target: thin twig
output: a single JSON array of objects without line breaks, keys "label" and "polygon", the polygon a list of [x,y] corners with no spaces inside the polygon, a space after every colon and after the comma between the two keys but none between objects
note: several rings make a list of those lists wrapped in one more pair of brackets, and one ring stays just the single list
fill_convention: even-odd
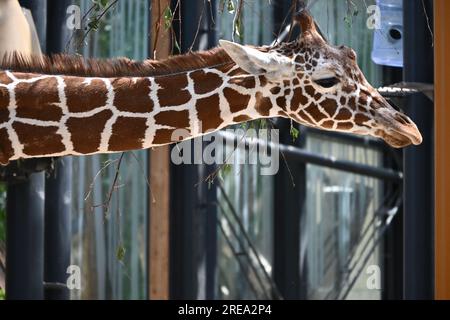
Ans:
[{"label": "thin twig", "polygon": [[235,15],[233,19],[232,26],[233,30],[232,31],[232,41],[235,42],[235,38],[234,38],[238,24],[239,23],[240,23],[241,16],[244,3],[244,1],[242,0],[238,0],[238,3]]},{"label": "thin twig", "polygon": [[432,43],[432,47],[434,47],[434,35],[431,26],[430,21],[426,8],[424,0],[422,0],[422,4],[424,12],[426,18],[427,24],[428,29],[431,35]]},{"label": "thin twig", "polygon": [[109,207],[114,191],[117,187],[117,182],[119,177],[120,169],[123,158],[125,154],[125,152],[122,152],[118,160],[117,166],[113,180],[113,182],[108,193],[108,195],[107,199],[103,204],[99,205],[94,205],[93,208],[101,206],[104,207],[105,210],[105,214],[109,211]]},{"label": "thin twig", "polygon": [[202,10],[199,19],[196,32],[194,38],[188,51],[188,52],[192,52],[192,50],[194,46],[200,30],[201,24],[203,20],[203,17],[205,9],[205,0],[203,2],[204,4],[202,8]]},{"label": "thin twig", "polygon": [[[117,4],[118,0],[115,0],[105,8],[101,13],[101,14],[96,17],[96,21],[100,21],[103,17],[108,11],[111,8],[115,5]],[[85,40],[89,34],[94,28],[95,27],[91,26],[89,28],[84,34],[82,38],[79,42],[77,47],[79,47]]]}]

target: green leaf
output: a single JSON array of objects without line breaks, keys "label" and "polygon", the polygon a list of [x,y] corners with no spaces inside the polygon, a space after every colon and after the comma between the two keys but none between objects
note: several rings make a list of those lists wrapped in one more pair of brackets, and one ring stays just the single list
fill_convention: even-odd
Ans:
[{"label": "green leaf", "polygon": [[121,245],[119,245],[117,249],[116,256],[119,261],[123,261],[125,256],[126,251],[125,248]]},{"label": "green leaf", "polygon": [[173,14],[171,10],[170,6],[167,6],[163,13],[164,25],[166,31],[171,28],[173,18]]},{"label": "green leaf", "polygon": [[107,6],[109,1],[110,0],[92,0],[93,4],[98,7],[103,7],[103,8]]},{"label": "green leaf", "polygon": [[235,6],[233,0],[228,0],[227,7],[227,9],[228,13],[233,14],[235,11]]},{"label": "green leaf", "polygon": [[99,21],[97,20],[93,20],[89,22],[88,25],[89,29],[91,29],[95,31],[97,31],[99,26]]},{"label": "green leaf", "polygon": [[177,51],[177,53],[181,53],[181,49],[178,42],[176,38],[174,40],[174,45]]},{"label": "green leaf", "polygon": [[299,130],[296,128],[291,124],[290,133],[292,138],[294,142],[298,139],[299,135]]},{"label": "green leaf", "polygon": [[240,16],[236,21],[235,27],[234,30],[235,33],[239,38],[241,41],[243,38],[243,30],[241,21]]}]

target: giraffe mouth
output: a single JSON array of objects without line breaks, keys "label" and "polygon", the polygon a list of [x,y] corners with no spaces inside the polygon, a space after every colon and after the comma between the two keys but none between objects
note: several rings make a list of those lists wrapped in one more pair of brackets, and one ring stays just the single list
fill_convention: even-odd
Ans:
[{"label": "giraffe mouth", "polygon": [[395,148],[400,148],[408,146],[412,144],[415,145],[420,145],[423,140],[422,136],[416,125],[410,118],[403,114],[399,112],[395,112],[394,116],[384,117],[383,126],[385,130],[377,130],[376,135],[383,139],[387,143],[391,146]]},{"label": "giraffe mouth", "polygon": [[399,132],[395,132],[389,133],[383,132],[380,136],[382,139],[392,147],[397,148],[402,148],[408,146],[412,144],[415,145],[420,145],[422,141],[420,137],[420,139],[415,136],[414,137],[405,135],[404,134]]}]

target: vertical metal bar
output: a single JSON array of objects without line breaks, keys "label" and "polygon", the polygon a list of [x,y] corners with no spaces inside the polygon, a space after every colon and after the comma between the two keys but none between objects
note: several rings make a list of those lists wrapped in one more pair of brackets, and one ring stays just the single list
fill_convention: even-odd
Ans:
[{"label": "vertical metal bar", "polygon": [[[405,148],[404,153],[404,280],[404,299],[433,299],[433,234],[434,212],[433,187],[434,183],[433,156],[433,123],[434,115],[433,105],[427,98],[417,95],[410,98],[406,106],[407,113],[418,126],[423,136],[423,142],[421,146]],[[431,0],[408,0],[403,2],[404,10],[404,81],[433,83],[433,50],[432,43],[433,13]]]},{"label": "vertical metal bar", "polygon": [[[44,249],[43,240],[44,226],[43,222],[44,202],[44,173],[33,173],[23,181],[16,182],[12,181],[8,183],[7,200],[7,226],[6,249],[7,253],[6,268],[6,295],[7,299],[43,299],[43,261]],[[31,10],[36,27],[39,35],[45,34],[45,11],[37,10],[39,4],[45,8],[46,1],[20,1],[21,5]],[[40,38],[41,43],[45,43],[45,39]]]},{"label": "vertical metal bar", "polygon": [[[45,229],[44,242],[45,246],[44,275],[44,281],[47,283],[57,283],[65,285],[67,276],[66,271],[70,264],[71,244],[71,211],[72,189],[72,157],[66,157],[55,160],[55,168],[46,180],[45,193]],[[47,25],[47,39],[46,48],[48,54],[58,53],[63,51],[65,47],[65,35],[66,9],[70,5],[70,1],[66,0],[48,0]],[[60,300],[69,299],[69,292],[66,287],[59,285],[50,285],[45,288],[45,298],[52,300]]]},{"label": "vertical metal bar", "polygon": [[[390,227],[386,229],[386,233],[382,242],[383,257],[382,270],[383,275],[382,296],[382,300],[397,300],[403,298],[403,205],[400,206],[399,212],[392,221]],[[383,168],[391,168],[397,171],[403,171],[401,160],[403,156],[403,149],[392,149],[388,152],[384,151],[383,162]],[[403,72],[402,68],[390,67],[383,67],[383,84],[398,83],[402,81],[403,77]],[[402,184],[384,180],[382,189],[383,196],[394,193],[397,188],[402,188]]]},{"label": "vertical metal bar", "polygon": [[[287,163],[281,161],[279,171],[275,178],[275,188],[274,202],[276,205],[276,212],[274,212],[274,257],[273,274],[275,282],[281,294],[284,299],[306,299],[306,285],[308,277],[306,255],[301,246],[302,239],[300,222],[301,216],[304,212],[304,205],[306,194],[306,164],[287,160]],[[292,139],[289,133],[290,122],[286,120],[281,120],[278,126],[280,129],[280,144],[287,144],[291,143]],[[301,141],[306,141],[303,135]]]},{"label": "vertical metal bar", "polygon": [[[45,192],[46,197],[45,206],[45,234],[44,238],[45,252],[44,279],[46,283],[54,283],[65,284],[67,276],[66,271],[70,264],[71,242],[71,211],[72,189],[72,157],[66,157],[58,160],[56,170],[49,175],[46,179]],[[59,300],[70,299],[69,290],[63,286],[50,286],[45,288],[45,299],[52,300]]]},{"label": "vertical metal bar", "polygon": [[43,222],[44,202],[44,173],[33,173],[25,182],[8,183],[7,210],[7,227],[6,244],[7,248],[6,271],[6,298],[11,300],[20,299],[43,299],[43,238],[44,226]]},{"label": "vertical metal bar", "polygon": [[449,78],[450,70],[450,65],[448,62],[448,54],[450,51],[450,39],[448,35],[448,30],[450,30],[450,2],[447,0],[435,0],[434,4],[435,20],[435,112],[435,172],[436,176],[435,187],[436,210],[435,215],[435,299],[450,299],[450,214],[450,201],[448,197],[448,187],[450,179],[450,149],[448,146],[448,138],[450,135],[450,109],[447,102],[450,101],[450,82]]}]

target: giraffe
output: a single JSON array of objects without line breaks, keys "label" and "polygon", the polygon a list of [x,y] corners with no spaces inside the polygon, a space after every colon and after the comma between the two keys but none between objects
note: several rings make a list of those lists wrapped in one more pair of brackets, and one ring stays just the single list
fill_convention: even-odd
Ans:
[{"label": "giraffe", "polygon": [[[63,55],[26,59],[15,55],[3,61],[0,68],[0,163],[5,166],[9,161],[23,158],[108,153],[147,148],[174,143],[184,139],[194,138],[230,125],[260,118],[285,117],[307,126],[381,138],[394,148],[423,142],[417,127],[407,116],[393,108],[367,81],[357,65],[355,51],[344,46],[336,47],[329,44],[318,33],[313,19],[305,10],[296,15],[296,22],[301,26],[301,34],[294,41],[273,46],[253,47],[221,40],[219,48],[174,57],[161,61],[146,60],[139,62],[122,58],[107,61],[92,59],[86,61],[79,57]],[[189,133],[181,138],[175,133],[182,129]]]}]

